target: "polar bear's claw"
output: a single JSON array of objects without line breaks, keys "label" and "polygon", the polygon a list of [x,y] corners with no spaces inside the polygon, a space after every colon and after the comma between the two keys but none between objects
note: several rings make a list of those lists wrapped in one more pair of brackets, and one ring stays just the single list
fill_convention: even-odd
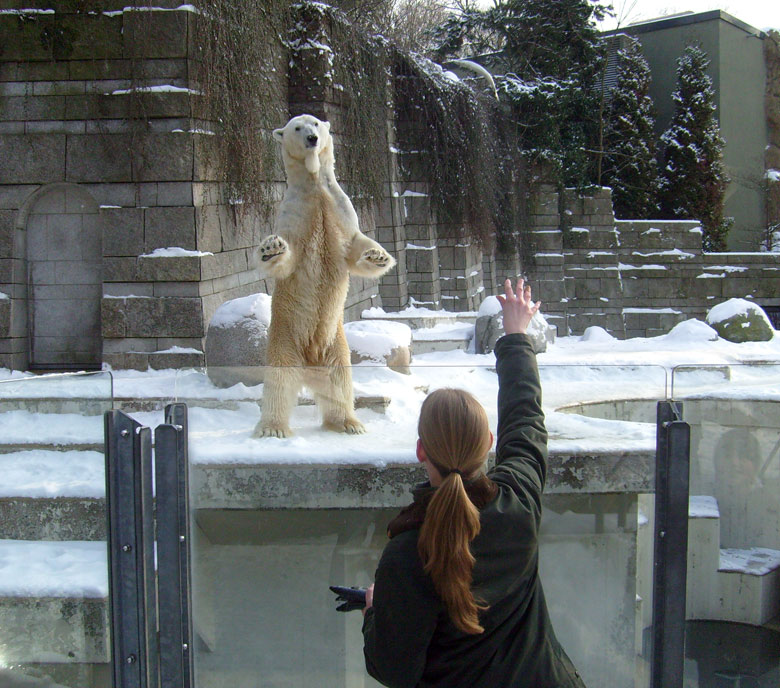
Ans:
[{"label": "polar bear's claw", "polygon": [[277,235],[271,235],[262,242],[258,248],[258,251],[261,261],[265,262],[274,258],[286,252],[289,248],[287,242],[282,238]]},{"label": "polar bear's claw", "polygon": [[263,427],[265,426],[259,425],[255,429],[253,436],[256,438],[272,437],[281,438],[289,437],[292,433],[289,428],[273,426]]},{"label": "polar bear's claw", "polygon": [[371,248],[363,252],[361,259],[379,267],[383,267],[387,265],[390,260],[390,255],[380,249]]},{"label": "polar bear's claw", "polygon": [[348,434],[363,434],[366,432],[365,428],[362,423],[356,420],[347,420],[344,424],[344,431]]},{"label": "polar bear's claw", "polygon": [[359,434],[363,434],[367,431],[361,422],[354,418],[348,418],[342,421],[323,421],[323,429],[330,430],[336,432],[342,432],[354,435]]}]

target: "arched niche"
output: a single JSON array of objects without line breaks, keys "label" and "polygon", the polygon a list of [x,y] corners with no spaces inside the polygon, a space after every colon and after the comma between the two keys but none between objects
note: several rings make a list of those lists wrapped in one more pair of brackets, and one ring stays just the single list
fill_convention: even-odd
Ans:
[{"label": "arched niche", "polygon": [[102,278],[102,228],[98,205],[88,192],[76,184],[59,183],[44,186],[31,195],[19,213],[18,226],[24,230],[27,288],[27,322],[29,345],[29,365],[31,369],[44,370],[92,369],[100,367],[102,355],[101,320]]}]

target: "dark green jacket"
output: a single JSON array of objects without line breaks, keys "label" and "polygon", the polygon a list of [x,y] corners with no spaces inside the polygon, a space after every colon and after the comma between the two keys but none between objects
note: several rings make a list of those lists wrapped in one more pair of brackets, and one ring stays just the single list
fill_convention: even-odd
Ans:
[{"label": "dark green jacket", "polygon": [[410,523],[391,539],[383,552],[376,574],[373,607],[366,611],[363,627],[365,660],[369,674],[390,688],[545,688],[549,687],[584,688],[581,679],[557,641],[550,622],[538,571],[538,534],[547,455],[547,437],[541,405],[541,390],[534,352],[529,337],[517,334],[500,338],[495,349],[499,382],[497,458],[495,467],[488,474],[495,485],[490,499],[480,506],[481,532],[471,544],[476,561],[473,573],[474,597],[490,606],[479,618],[485,632],[476,636],[463,633],[453,625],[417,554],[418,528],[433,487],[415,490],[415,503],[398,517]]}]

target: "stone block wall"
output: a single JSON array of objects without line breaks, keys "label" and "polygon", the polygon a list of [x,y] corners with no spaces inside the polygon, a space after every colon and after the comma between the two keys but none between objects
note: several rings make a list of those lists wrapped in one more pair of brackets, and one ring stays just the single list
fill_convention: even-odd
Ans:
[{"label": "stone block wall", "polygon": [[615,220],[611,207],[611,190],[598,189],[589,197],[580,197],[571,189],[560,195],[552,187],[541,187],[527,234],[531,252],[527,276],[534,284],[534,295],[542,300],[545,317],[558,328],[559,335],[580,334],[590,325],[599,325],[618,338],[649,337],[664,334],[680,321],[691,318],[704,319],[708,310],[717,303],[734,297],[751,299],[763,306],[776,307],[780,304],[780,293],[777,288],[780,253],[702,253],[700,224],[694,221]]},{"label": "stone block wall", "polygon": [[[101,15],[72,14],[71,3],[52,1],[53,15],[30,10],[0,14],[0,30],[5,40],[0,58],[0,366],[16,368],[180,366],[202,365],[204,335],[213,312],[226,300],[274,288],[257,277],[253,249],[273,227],[273,219],[242,212],[219,181],[210,153],[218,139],[193,113],[193,26],[199,16],[180,3],[160,0],[155,11],[126,11],[122,2],[107,2]],[[735,296],[753,298],[762,305],[778,306],[778,254],[701,254],[701,235],[695,222],[615,221],[608,188],[585,197],[540,181],[532,191],[525,220],[503,251],[483,251],[438,217],[431,206],[429,178],[405,139],[421,122],[388,108],[386,118],[388,154],[384,192],[376,205],[356,202],[362,230],[379,241],[399,262],[381,281],[352,279],[344,319],[355,320],[371,305],[394,311],[413,304],[459,312],[476,310],[485,296],[501,290],[504,278],[528,277],[548,319],[563,336],[598,324],[619,337],[658,335],[686,317],[703,317],[711,304]],[[276,72],[290,116],[307,112],[330,121],[336,145],[337,174],[349,194],[354,186],[353,172],[344,165],[346,94],[330,79],[328,51],[305,50],[303,60],[280,54]],[[282,199],[284,179],[281,166],[267,183],[273,200]],[[326,13],[314,12],[324,24],[317,30],[328,36]],[[393,102],[393,82],[388,80],[388,103]],[[145,113],[141,120],[128,116],[133,110]]]},{"label": "stone block wall", "polygon": [[[154,11],[125,11],[126,3],[106,2],[102,13],[77,14],[72,3],[49,2],[54,14],[28,10],[0,15],[0,31],[5,38],[0,63],[0,247],[0,291],[9,294],[8,324],[0,334],[0,364],[12,367],[56,367],[56,361],[42,360],[34,350],[36,315],[42,311],[42,286],[35,276],[31,223],[67,184],[67,195],[84,195],[95,205],[101,237],[98,356],[91,362],[72,357],[74,366],[202,365],[204,332],[212,313],[226,299],[267,289],[251,266],[253,249],[267,229],[259,220],[232,213],[202,151],[210,138],[207,126],[193,118],[192,98],[198,95],[193,80],[191,35],[198,15],[179,3],[163,0]],[[67,209],[47,217],[54,229],[73,223],[76,215]],[[49,252],[64,250],[61,229],[51,234]],[[58,279],[64,290],[80,283],[62,274]],[[156,249],[178,248],[170,257],[155,257]],[[42,40],[46,36],[61,36],[60,42]],[[143,120],[134,120],[130,113],[143,112]]]}]

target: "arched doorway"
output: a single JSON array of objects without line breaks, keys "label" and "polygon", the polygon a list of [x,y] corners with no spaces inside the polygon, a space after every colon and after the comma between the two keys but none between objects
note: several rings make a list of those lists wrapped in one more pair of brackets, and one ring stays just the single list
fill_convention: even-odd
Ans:
[{"label": "arched doorway", "polygon": [[26,232],[27,285],[29,348],[30,369],[45,370],[92,369],[101,367],[102,350],[100,311],[102,294],[102,235],[98,205],[90,195],[75,184],[54,184],[41,188],[30,201],[25,224]]}]

